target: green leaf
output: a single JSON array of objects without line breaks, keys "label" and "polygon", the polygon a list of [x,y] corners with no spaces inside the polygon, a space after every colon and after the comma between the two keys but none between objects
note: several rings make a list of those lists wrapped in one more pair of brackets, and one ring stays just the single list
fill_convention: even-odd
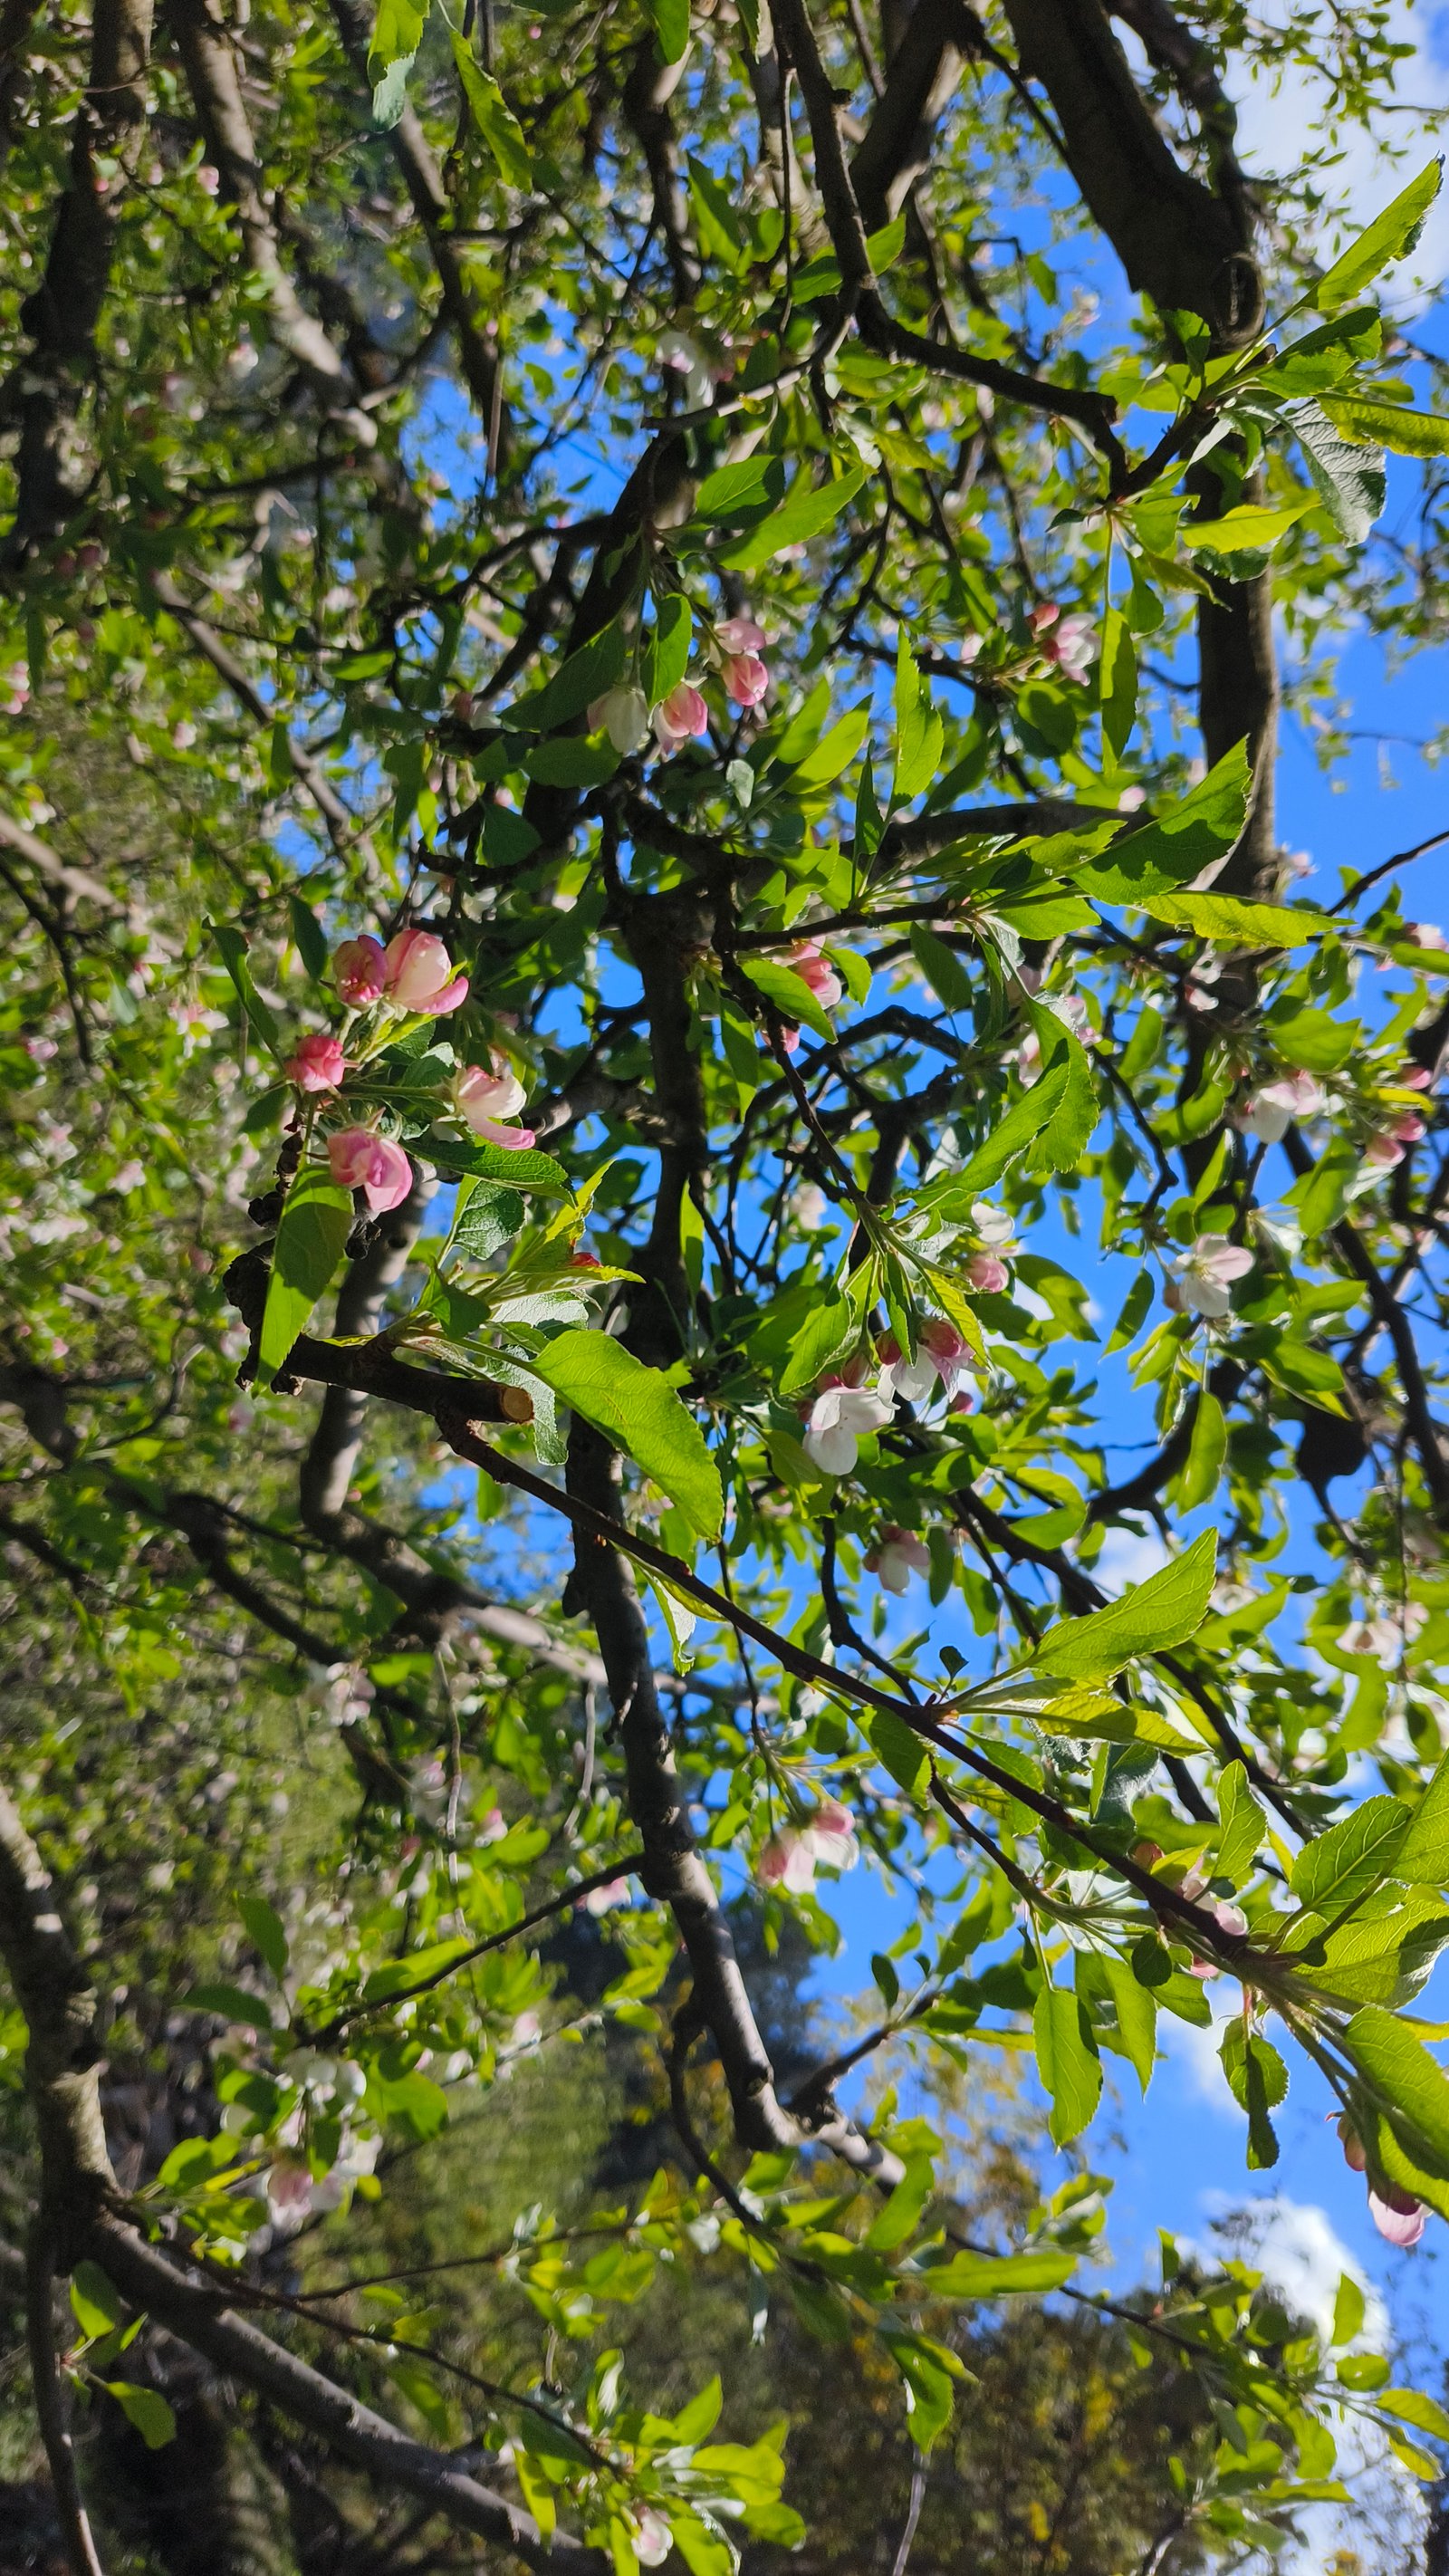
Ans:
[{"label": "green leaf", "polygon": [[694,616],[688,598],[681,592],[668,593],[657,601],[655,624],[645,649],[640,683],[651,706],[659,704],[684,677],[688,666]]},{"label": "green leaf", "polygon": [[1353,302],[1381,273],[1414,248],[1429,208],[1438,194],[1442,176],[1442,161],[1432,161],[1350,245],[1316,285],[1310,300],[1319,311],[1331,312]]},{"label": "green leaf", "polygon": [[508,1149],[481,1139],[462,1140],[432,1134],[414,1141],[412,1148],[419,1156],[445,1169],[489,1181],[497,1181],[523,1191],[539,1191],[568,1195],[570,1187],[566,1173],[552,1157],[535,1149]]},{"label": "green leaf", "polygon": [[1103,738],[1114,757],[1120,764],[1130,740],[1136,716],[1138,681],[1136,657],[1130,630],[1120,610],[1109,608],[1104,619],[1102,648],[1098,676]]},{"label": "green leaf", "polygon": [[1126,1960],[1110,1955],[1102,1957],[1101,1968],[1115,2008],[1121,2047],[1137,2075],[1143,2096],[1147,2093],[1155,2064],[1157,2005],[1152,1989],[1139,1980]]},{"label": "green leaf", "polygon": [[95,2340],[116,2326],[124,2315],[124,2302],[102,2268],[92,2261],[82,2260],[73,2268],[69,2285],[70,2305],[83,2334],[90,2340]]},{"label": "green leaf", "polygon": [[1417,1808],[1412,1812],[1408,1827],[1394,1861],[1394,1877],[1408,1884],[1449,1887],[1449,1754],[1436,1767]]},{"label": "green leaf", "polygon": [[777,1385],[781,1397],[788,1397],[809,1385],[851,1349],[860,1332],[859,1318],[846,1297],[824,1295],[812,1308],[791,1346],[790,1353]]},{"label": "green leaf", "polygon": [[584,787],[599,784],[613,776],[619,765],[619,755],[607,741],[590,741],[578,735],[561,735],[543,739],[527,748],[522,757],[522,766],[529,779],[549,786]]},{"label": "green leaf", "polygon": [[501,713],[498,722],[512,730],[547,733],[570,722],[620,679],[626,667],[628,650],[622,628],[617,618],[571,655],[542,687]]},{"label": "green leaf", "polygon": [[1260,381],[1267,390],[1294,396],[1313,396],[1378,356],[1382,341],[1382,321],[1376,305],[1367,305],[1317,326],[1290,344],[1263,369]]},{"label": "green leaf", "polygon": [[1220,2047],[1220,2057],[1231,2092],[1249,2118],[1249,2167],[1257,2171],[1271,2168],[1278,2160],[1278,2145],[1267,2113],[1283,2101],[1288,2091],[1288,2073],[1282,2057],[1270,2043],[1235,2019],[1227,2024]]},{"label": "green leaf", "polygon": [[1351,443],[1414,458],[1428,459],[1449,453],[1449,417],[1423,413],[1361,395],[1333,393],[1322,396],[1320,406],[1328,421]]},{"label": "green leaf", "polygon": [[888,1710],[857,1712],[857,1721],[868,1738],[888,1774],[913,1795],[923,1795],[929,1777],[929,1749],[905,1722]]},{"label": "green leaf", "polygon": [[249,1896],[240,1898],[238,1909],[248,1934],[267,1965],[279,1980],[285,1975],[289,1958],[289,1943],[282,1922],[272,1907],[265,1899]]},{"label": "green leaf", "polygon": [[1044,1985],[1035,2003],[1033,2026],[1038,2073],[1051,2102],[1048,2127],[1053,2144],[1060,2147],[1078,2136],[1091,2122],[1101,2093],[1102,2071],[1088,2017],[1076,1993]]},{"label": "green leaf", "polygon": [[1332,1919],[1394,1873],[1395,1854],[1407,1828],[1407,1810],[1396,1799],[1383,1795],[1371,1798],[1297,1853],[1289,1879],[1293,1894],[1305,1908]]},{"label": "green leaf", "polygon": [[1079,1161],[1099,1118],[1100,1105],[1086,1048],[1050,1014],[1033,1006],[1031,1015],[1041,1037],[1044,1056],[1050,1040],[1055,1038],[1057,1053],[1052,1060],[1065,1062],[1066,1080],[1057,1103],[1026,1158],[1027,1172],[1070,1171]]},{"label": "green leaf", "polygon": [[834,724],[796,766],[791,774],[790,783],[793,788],[807,790],[831,784],[851,764],[870,729],[870,707],[865,703],[849,711]]},{"label": "green leaf", "polygon": [[782,506],[741,539],[722,551],[719,560],[730,569],[753,572],[787,548],[810,540],[835,523],[865,481],[865,468],[858,464],[817,486],[805,470],[797,476]]},{"label": "green leaf", "polygon": [[1363,2290],[1352,2276],[1346,2273],[1340,2276],[1336,2295],[1331,2335],[1332,2346],[1339,2346],[1352,2342],[1362,2329],[1366,2312],[1366,2302]]},{"label": "green leaf", "polygon": [[836,1032],[825,1010],[809,986],[779,959],[742,956],[738,962],[743,973],[784,1021],[807,1026],[825,1039],[833,1039]]},{"label": "green leaf", "polygon": [[1377,2400],[1379,2409],[1443,2442],[1449,2442],[1449,2412],[1424,2391],[1391,2389],[1382,2393]]},{"label": "green leaf", "polygon": [[1264,1025],[1274,1051],[1292,1065],[1318,1074],[1339,1071],[1362,1043],[1363,1032],[1358,1022],[1340,1020],[1324,1010],[1287,1001],[1273,1004],[1264,1015]]},{"label": "green leaf", "polygon": [[440,1943],[431,1944],[400,1959],[390,1961],[369,1973],[362,1987],[360,2000],[369,2004],[402,1994],[444,1969],[471,1946],[467,1935],[458,1935]]},{"label": "green leaf", "polygon": [[1229,1762],[1220,1778],[1217,1791],[1220,1826],[1214,1873],[1228,1879],[1234,1887],[1240,1886],[1249,1875],[1267,1829],[1266,1813],[1249,1785],[1246,1769],[1241,1761]]},{"label": "green leaf", "polygon": [[428,15],[428,0],[380,0],[368,54],[369,75],[375,83],[382,73],[399,60],[411,61],[418,51]]},{"label": "green leaf", "polygon": [[971,978],[964,964],[947,944],[924,924],[911,924],[908,935],[911,950],[926,982],[947,1011],[953,1013],[972,1010],[975,996]]},{"label": "green leaf", "polygon": [[1062,1622],[1048,1631],[1031,1662],[1032,1672],[1086,1679],[1110,1676],[1135,1658],[1174,1647],[1192,1635],[1205,1617],[1216,1574],[1217,1532],[1206,1531],[1179,1556],[1114,1603],[1083,1618]]},{"label": "green leaf", "polygon": [[1218,761],[1203,781],[1148,823],[1113,844],[1107,854],[1070,871],[1082,891],[1097,901],[1129,903],[1148,893],[1168,891],[1188,883],[1234,846],[1244,827],[1251,788],[1251,773],[1245,744],[1240,744]]},{"label": "green leaf", "polygon": [[522,1229],[526,1219],[525,1201],[517,1192],[482,1180],[465,1177],[459,1183],[454,1219],[445,1252],[481,1265]]},{"label": "green leaf", "polygon": [[[784,486],[784,468],[779,458],[767,452],[760,452],[722,467],[704,478],[695,497],[693,516],[697,522],[730,524],[742,516],[759,514],[779,502]],[[700,165],[691,164],[692,172]]]},{"label": "green leaf", "polygon": [[962,2376],[964,2368],[957,2355],[922,2336],[890,2335],[886,2340],[905,2384],[908,2429],[916,2451],[925,2456],[950,2422],[954,2405],[953,2378]]},{"label": "green leaf", "polygon": [[158,2391],[128,2383],[107,2381],[102,2384],[118,2402],[130,2423],[140,2433],[146,2448],[154,2452],[174,2440],[176,2429],[175,2416],[168,2401]]},{"label": "green leaf", "polygon": [[547,1344],[530,1365],[565,1402],[608,1435],[658,1484],[703,1539],[717,1536],[723,1517],[723,1499],[717,1468],[696,1422],[662,1373],[647,1367],[603,1331],[579,1329],[563,1332]]},{"label": "green leaf", "polygon": [[272,1254],[271,1271],[260,1339],[260,1364],[270,1375],[280,1369],[341,1264],[354,1220],[352,1193],[333,1180],[322,1166],[308,1165],[297,1174],[289,1188]]},{"label": "green leaf", "polygon": [[1231,897],[1189,891],[1175,894],[1148,893],[1138,897],[1140,907],[1154,919],[1227,945],[1289,949],[1320,937],[1331,926],[1322,915],[1304,908],[1250,902]]},{"label": "green leaf", "polygon": [[184,1998],[185,2009],[216,2014],[238,2025],[251,2025],[263,2031],[273,2027],[270,2005],[264,2000],[228,1982],[212,1982],[192,1988]]},{"label": "green leaf", "polygon": [[257,993],[250,969],[247,940],[234,925],[208,921],[206,926],[223,961],[239,996],[247,1019],[275,1061],[282,1062],[281,1040],[273,1014]]},{"label": "green leaf", "polygon": [[1178,1508],[1187,1513],[1209,1500],[1216,1491],[1227,1449],[1227,1427],[1221,1404],[1211,1392],[1204,1389],[1198,1400],[1187,1459],[1177,1484],[1175,1498]]},{"label": "green leaf", "polygon": [[867,2247],[876,2251],[893,2251],[915,2231],[926,2203],[935,2189],[934,2166],[928,2153],[908,2158],[905,2174],[875,2218],[863,2240]]},{"label": "green leaf", "polygon": [[943,738],[942,720],[932,710],[928,691],[922,681],[903,626],[898,632],[897,669],[894,702],[897,741],[896,762],[890,801],[893,809],[912,801],[932,783],[939,765]]},{"label": "green leaf", "polygon": [[1070,1065],[1064,1060],[1051,1067],[1012,1106],[984,1142],[973,1153],[962,1168],[921,1194],[921,1203],[938,1207],[944,1216],[948,1211],[968,1215],[972,1200],[993,1184],[1049,1123],[1060,1106],[1068,1084]]},{"label": "green leaf", "polygon": [[[993,2300],[1006,2295],[1044,2295],[1064,2285],[1076,2267],[1077,2256],[1061,2248],[1046,2248],[1011,2255],[999,2256],[961,2249],[945,2267],[933,2267],[926,2276],[932,2294],[974,2300]],[[1075,2006],[1075,1997],[1062,1996],[1061,2000]]]},{"label": "green leaf", "polygon": [[532,164],[523,132],[505,101],[495,79],[483,70],[466,38],[450,24],[449,33],[454,57],[473,122],[506,184],[521,191],[530,190],[533,180]]},{"label": "green leaf", "polygon": [[300,895],[292,891],[287,898],[293,938],[306,973],[315,982],[321,984],[328,981],[331,954],[327,936],[316,914]]},{"label": "green leaf", "polygon": [[1310,400],[1296,406],[1289,416],[1312,480],[1342,539],[1355,546],[1363,544],[1383,510],[1388,492],[1383,452],[1341,437],[1318,403]]},{"label": "green leaf", "polygon": [[1306,494],[1291,506],[1274,508],[1248,504],[1236,507],[1220,518],[1190,521],[1180,531],[1182,543],[1191,551],[1206,548],[1221,554],[1269,549],[1315,505],[1313,497]]},{"label": "green leaf", "polygon": [[1449,2080],[1428,2050],[1393,2013],[1375,2004],[1356,2012],[1346,2029],[1345,2044],[1350,2056],[1389,2106],[1405,2115],[1439,2164],[1449,2169]]},{"label": "green leaf", "polygon": [[736,2564],[735,2553],[723,2538],[708,2528],[698,2515],[671,2500],[669,2521],[675,2547],[692,2576],[732,2576]]},{"label": "green leaf", "polygon": [[1144,1267],[1133,1281],[1105,1348],[1106,1356],[1126,1347],[1134,1340],[1151,1307],[1154,1293],[1153,1275]]},{"label": "green leaf", "polygon": [[673,64],[684,55],[690,40],[690,0],[646,0],[649,16],[654,26],[660,55],[666,64]]}]

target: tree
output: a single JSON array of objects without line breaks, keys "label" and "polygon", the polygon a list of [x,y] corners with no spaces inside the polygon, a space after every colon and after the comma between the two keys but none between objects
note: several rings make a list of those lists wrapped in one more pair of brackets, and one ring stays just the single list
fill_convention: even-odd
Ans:
[{"label": "tree", "polygon": [[[1212,1975],[1242,1991],[1221,2045],[1261,2171],[1289,2077],[1322,2086],[1382,2231],[1406,2246],[1449,2204],[1449,2086],[1411,2011],[1449,1927],[1442,1159],[1435,1143],[1449,956],[1376,851],[1330,906],[1295,897],[1274,814],[1279,628],[1313,694],[1359,601],[1397,643],[1433,634],[1441,416],[1435,362],[1376,302],[1435,197],[1431,162],[1356,236],[1332,212],[1334,157],[1394,91],[1385,23],[1063,0],[905,7],[475,8],[116,1],[41,19],[0,10],[8,731],[0,751],[7,1103],[4,1538],[11,1575],[0,1929],[36,2184],[14,2187],[35,2407],[74,2576],[98,2564],[70,2419],[130,2428],[269,2528],[280,2425],[305,2478],[369,2482],[407,2527],[566,2572],[679,2559],[700,2576],[803,2538],[774,2431],[719,2442],[709,2373],[657,2413],[605,2339],[662,2270],[790,2313],[900,2407],[923,2463],[945,2438],[978,2307],[1110,2377],[1143,2357],[1182,2384],[1184,2433],[1143,2567],[1276,2543],[1359,2417],[1429,2479],[1449,2417],[1361,2350],[1352,2281],[1326,2350],[1235,2264],[1112,2306],[1082,2270],[1102,2215],[1091,2175],[970,2230],[924,2126],[840,2090],[880,2050],[972,2074],[1002,2041],[1031,2045],[1057,2147],[1089,2132],[1110,2051],[1146,2089],[1162,2011],[1205,2024]],[[632,2034],[660,2160],[602,2197],[587,2045],[553,2211],[520,2172],[491,2257],[514,2305],[476,2369],[399,2281],[379,2314],[290,2275],[288,2245],[328,2209],[340,2257],[395,2166],[468,2148],[472,2098],[597,2025]],[[773,2059],[725,1886],[755,1879],[767,1938],[831,1943],[830,1885],[866,1855],[916,1906],[853,2046],[788,2069]],[[1323,137],[1266,195],[1235,152],[1233,90],[1286,64],[1323,81]],[[1376,553],[1389,450],[1428,477],[1417,552]],[[1160,1533],[1161,1569],[1113,1598],[1100,1551],[1117,1530]],[[1125,1298],[1091,1376],[1092,1293],[1115,1264]],[[578,1908],[618,1945],[589,1986]],[[1126,1478],[1108,1466],[1125,1410],[1147,1446]],[[207,2415],[219,2376],[259,2436]],[[1068,290],[1086,239],[1106,302]]]}]

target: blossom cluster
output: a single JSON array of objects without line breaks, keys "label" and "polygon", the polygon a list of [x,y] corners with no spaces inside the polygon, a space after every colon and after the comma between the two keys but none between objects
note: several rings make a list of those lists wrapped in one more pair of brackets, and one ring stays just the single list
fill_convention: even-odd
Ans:
[{"label": "blossom cluster", "polygon": [[[637,680],[618,683],[601,694],[588,707],[590,729],[604,732],[614,749],[623,757],[642,749],[652,728],[660,753],[669,754],[708,731],[709,708],[699,684],[687,678],[679,681],[653,705]],[[761,704],[770,684],[769,668],[761,656],[767,638],[752,618],[743,614],[725,619],[712,627],[709,650],[728,698],[743,711]]]},{"label": "blossom cluster", "polygon": [[[299,1093],[335,1110],[348,1079],[398,1033],[398,1023],[439,1018],[460,1008],[469,993],[468,975],[456,969],[445,942],[434,933],[408,927],[385,944],[369,933],[346,939],[335,949],[332,979],[345,1013],[341,1032],[311,1031],[301,1037],[283,1069]],[[371,1120],[331,1128],[324,1144],[332,1177],[342,1186],[362,1193],[372,1214],[400,1206],[412,1190],[412,1166],[405,1148]],[[515,1123],[526,1097],[523,1085],[507,1059],[494,1050],[485,1064],[465,1064],[452,1075],[447,1104],[454,1117],[483,1141],[512,1151],[530,1148],[535,1132]]]}]

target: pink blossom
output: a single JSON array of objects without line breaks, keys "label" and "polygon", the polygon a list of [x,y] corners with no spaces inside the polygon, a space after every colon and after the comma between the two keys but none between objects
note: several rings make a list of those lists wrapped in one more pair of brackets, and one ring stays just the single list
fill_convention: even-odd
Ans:
[{"label": "pink blossom", "polygon": [[1433,1076],[1428,1068],[1415,1064],[1410,1064],[1399,1071],[1395,1078],[1398,1088],[1426,1092],[1432,1088]]},{"label": "pink blossom", "polygon": [[1280,1141],[1292,1121],[1318,1114],[1327,1104],[1327,1093],[1310,1073],[1299,1071],[1273,1079],[1244,1101],[1235,1113],[1234,1122],[1240,1130],[1272,1144]]},{"label": "pink blossom", "polygon": [[385,988],[386,962],[382,943],[370,934],[363,934],[341,944],[335,953],[333,964],[334,980],[342,1000],[352,1008],[364,1008],[380,998]]},{"label": "pink blossom", "polygon": [[836,1476],[852,1472],[857,1460],[859,1438],[879,1429],[891,1418],[890,1400],[874,1390],[834,1384],[816,1396],[810,1408],[802,1444],[809,1459],[823,1471]]},{"label": "pink blossom", "polygon": [[1445,953],[1449,946],[1445,933],[1438,925],[1422,922],[1410,922],[1403,926],[1403,940],[1419,948],[1433,952]]},{"label": "pink blossom", "polygon": [[1347,2117],[1340,2115],[1336,2124],[1345,2159],[1351,2170],[1362,2174],[1366,2169],[1367,2159],[1363,2143]]},{"label": "pink blossom", "polygon": [[931,1316],[921,1324],[915,1358],[905,1361],[898,1339],[888,1332],[879,1343],[880,1356],[885,1362],[880,1381],[881,1394],[917,1404],[932,1396],[938,1379],[947,1397],[953,1396],[968,1345],[956,1327],[943,1318]]},{"label": "pink blossom", "polygon": [[842,1872],[854,1866],[860,1854],[850,1813],[833,1799],[822,1802],[808,1828],[785,1827],[767,1842],[761,1856],[758,1875],[764,1887],[781,1886],[789,1893],[808,1893],[814,1886],[817,1865]]},{"label": "pink blossom", "polygon": [[807,1836],[787,1828],[766,1843],[760,1859],[759,1874],[761,1884],[767,1888],[780,1886],[790,1893],[807,1893],[813,1888],[815,1875],[814,1855]]},{"label": "pink blossom", "polygon": [[714,630],[717,643],[730,655],[755,654],[762,650],[766,642],[764,631],[746,614],[723,620]]},{"label": "pink blossom", "polygon": [[998,1293],[1007,1287],[1009,1275],[1006,1265],[995,1252],[984,1251],[973,1256],[966,1265],[966,1277],[969,1284],[983,1293]]},{"label": "pink blossom", "polygon": [[755,706],[763,699],[769,684],[769,672],[766,664],[754,653],[742,653],[726,660],[722,674],[725,689],[730,698],[743,707]]},{"label": "pink blossom", "polygon": [[839,977],[829,963],[816,942],[806,941],[798,944],[789,954],[787,961],[790,968],[806,985],[825,1010],[835,1007],[843,998],[844,988]]},{"label": "pink blossom", "polygon": [[506,1125],[480,1114],[470,1116],[469,1123],[474,1133],[480,1140],[509,1151],[522,1151],[531,1148],[535,1142],[535,1132],[520,1126]]},{"label": "pink blossom", "polygon": [[1416,2197],[1394,2184],[1386,2183],[1381,2192],[1371,2186],[1368,2195],[1369,2211],[1378,2232],[1392,2244],[1407,2249],[1416,2245],[1423,2236],[1426,2218],[1425,2206]]},{"label": "pink blossom", "polygon": [[455,974],[445,942],[435,935],[414,927],[397,933],[385,949],[385,995],[396,1009],[434,1017],[457,1009],[468,994],[468,977]]},{"label": "pink blossom", "polygon": [[886,1525],[864,1560],[867,1571],[875,1573],[883,1589],[899,1596],[907,1591],[911,1574],[927,1575],[930,1569],[929,1550],[919,1538],[894,1525]]},{"label": "pink blossom", "polygon": [[1245,1275],[1253,1266],[1254,1255],[1244,1247],[1233,1245],[1220,1235],[1200,1235],[1191,1248],[1171,1264],[1182,1304],[1201,1316],[1215,1318],[1226,1316],[1231,1307],[1230,1284]]},{"label": "pink blossom", "polygon": [[634,2554],[642,2566],[651,2567],[660,2565],[673,2549],[673,2537],[670,2525],[662,2515],[650,2506],[639,2510],[632,2537]]},{"label": "pink blossom", "polygon": [[708,727],[708,709],[700,690],[686,682],[680,682],[654,710],[652,719],[657,740],[662,751],[671,751],[692,737],[702,736]]},{"label": "pink blossom", "polygon": [[485,1813],[477,1829],[476,1840],[483,1845],[490,1845],[505,1838],[509,1828],[501,1809],[495,1806]]},{"label": "pink blossom", "polygon": [[466,1123],[480,1132],[479,1122],[511,1118],[522,1108],[526,1095],[524,1087],[505,1058],[494,1052],[487,1067],[469,1066],[459,1070],[452,1083],[453,1105]]},{"label": "pink blossom", "polygon": [[343,1186],[364,1191],[371,1212],[380,1213],[400,1205],[410,1194],[413,1179],[411,1163],[402,1147],[366,1128],[355,1127],[332,1134],[327,1140],[327,1152],[333,1178]]},{"label": "pink blossom", "polygon": [[629,1901],[629,1886],[627,1876],[622,1876],[592,1889],[581,1901],[584,1910],[593,1917],[597,1918]]},{"label": "pink blossom", "polygon": [[311,1032],[301,1040],[295,1053],[286,1063],[285,1070],[292,1082],[305,1092],[318,1093],[333,1090],[342,1082],[347,1068],[342,1048],[337,1039],[328,1033]]},{"label": "pink blossom", "polygon": [[1090,619],[1076,614],[1063,616],[1057,605],[1043,602],[1031,612],[1028,620],[1039,651],[1069,678],[1079,681],[1086,679],[1092,657],[1095,633]]},{"label": "pink blossom", "polygon": [[28,1035],[22,1039],[23,1050],[33,1063],[42,1064],[53,1060],[58,1052],[57,1042],[45,1035]]}]

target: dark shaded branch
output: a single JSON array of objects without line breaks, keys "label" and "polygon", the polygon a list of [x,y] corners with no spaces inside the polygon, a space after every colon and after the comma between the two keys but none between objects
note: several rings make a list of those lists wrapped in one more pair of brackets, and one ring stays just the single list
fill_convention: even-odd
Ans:
[{"label": "dark shaded branch", "polygon": [[77,504],[66,477],[66,452],[96,365],[96,336],[108,285],[121,189],[100,168],[104,158],[128,168],[147,114],[144,84],[151,40],[152,0],[94,0],[90,82],[77,107],[72,128],[68,181],[58,207],[42,281],[21,307],[20,321],[31,337],[31,349],[5,387],[5,408],[19,423],[16,514],[0,560],[13,570],[54,537]]},{"label": "dark shaded branch", "polygon": [[357,385],[322,324],[304,308],[285,268],[243,100],[229,32],[214,0],[165,0],[209,158],[218,170],[222,192],[234,207],[247,264],[264,285],[271,330],[331,413],[336,414],[356,441],[368,448],[376,443],[376,427],[368,415],[356,408]]}]

